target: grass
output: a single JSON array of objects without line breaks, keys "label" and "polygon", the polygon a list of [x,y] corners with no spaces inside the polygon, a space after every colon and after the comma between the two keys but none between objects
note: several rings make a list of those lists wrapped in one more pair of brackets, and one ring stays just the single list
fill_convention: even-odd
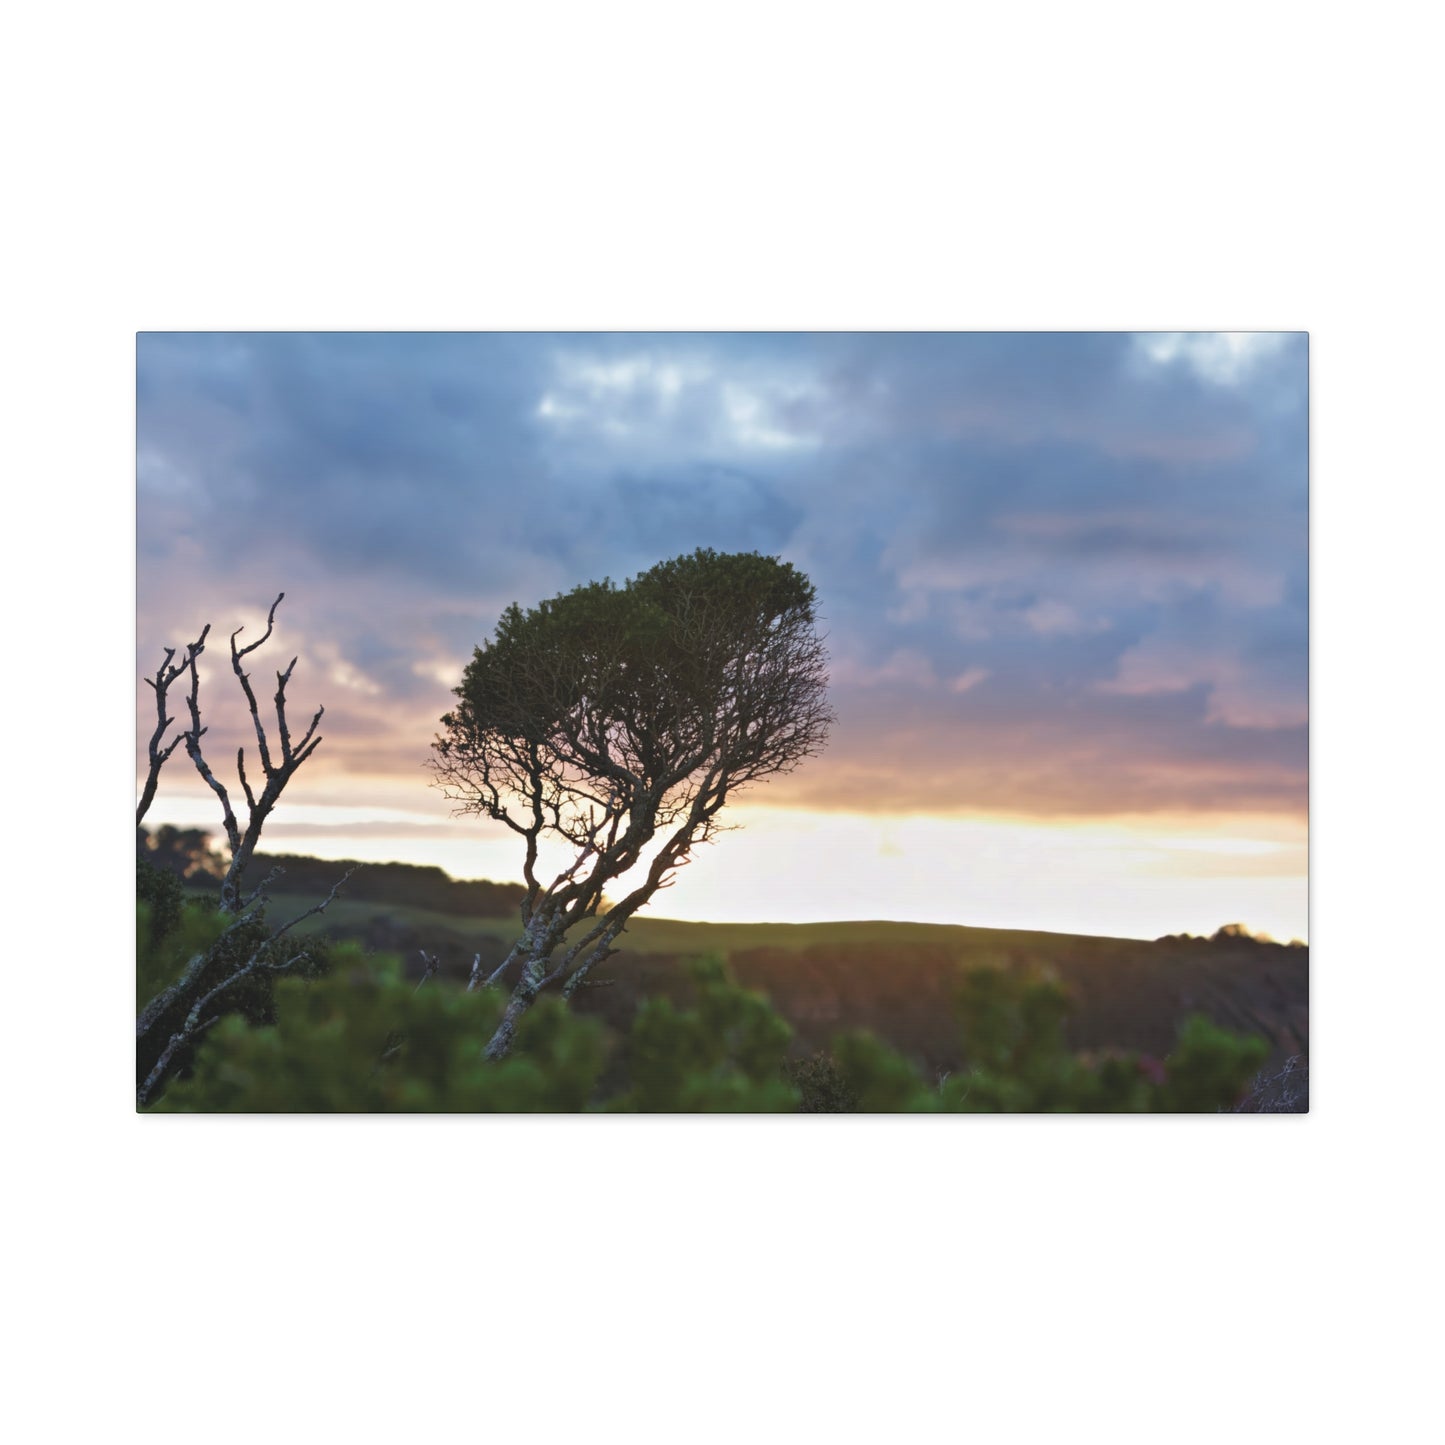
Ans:
[{"label": "grass", "polygon": [[[631,920],[621,942],[630,953],[681,955],[769,948],[799,952],[810,947],[834,945],[903,945],[928,944],[946,947],[963,957],[1062,942],[1106,946],[1118,941],[1032,930],[1008,930],[881,920],[793,924],[692,922],[644,916]],[[349,901],[342,894],[322,914],[305,920],[296,931],[306,935],[333,929],[357,930],[380,915],[423,932],[438,930],[511,942],[521,930],[517,918],[456,915],[412,906],[372,901]],[[322,902],[323,894],[277,894],[267,912],[273,924],[302,913]]]}]

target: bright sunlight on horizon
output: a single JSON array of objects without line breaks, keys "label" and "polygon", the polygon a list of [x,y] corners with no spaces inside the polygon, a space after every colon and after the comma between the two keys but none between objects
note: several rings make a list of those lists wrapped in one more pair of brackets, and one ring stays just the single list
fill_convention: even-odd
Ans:
[{"label": "bright sunlight on horizon", "polygon": [[[501,823],[453,815],[423,766],[466,663],[512,601],[528,606],[592,580],[621,580],[698,547],[782,557],[815,584],[837,718],[827,748],[789,774],[730,797],[717,841],[696,851],[647,915],[710,922],[916,921],[1143,938],[1239,923],[1280,940],[1307,939],[1307,355],[1301,334],[151,334],[138,339],[138,673],[212,624],[199,674],[212,758],[234,758],[250,723],[225,651],[230,632],[258,639],[272,598],[286,592],[258,679],[297,657],[287,699],[302,724],[323,703],[322,744],[266,824],[265,851],[442,866],[452,877],[517,881],[521,846]],[[146,822],[222,832],[215,799],[180,751],[165,772]],[[155,708],[138,690],[139,774]]]}]

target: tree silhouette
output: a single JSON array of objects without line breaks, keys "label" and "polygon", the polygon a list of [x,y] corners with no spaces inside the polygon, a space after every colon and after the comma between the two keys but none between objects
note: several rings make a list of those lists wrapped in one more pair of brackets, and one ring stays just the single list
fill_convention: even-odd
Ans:
[{"label": "tree silhouette", "polygon": [[182,829],[170,824],[163,824],[152,833],[142,825],[137,830],[137,854],[155,866],[174,874],[182,880],[213,884],[225,875],[227,866],[223,858],[211,847],[211,835],[205,830],[197,828]]},{"label": "tree silhouette", "polygon": [[[521,909],[523,932],[491,983],[520,963],[520,975],[486,1052],[493,1059],[507,1054],[519,1018],[543,990],[556,986],[567,998],[607,956],[631,916],[670,883],[696,847],[716,835],[723,805],[744,786],[789,771],[824,746],[832,717],[827,703],[826,651],[816,629],[814,586],[801,572],[773,557],[699,550],[656,566],[622,585],[592,582],[524,611],[515,603],[505,611],[491,640],[478,647],[456,691],[460,705],[445,717],[432,762],[438,783],[460,811],[500,821],[522,839],[526,892]],[[572,860],[545,885],[538,870],[541,845],[548,839],[568,844]],[[611,903],[602,890],[631,874]]]},{"label": "tree silhouette", "polygon": [[[182,662],[175,664],[176,649],[168,648],[154,676],[144,678],[155,694],[156,725],[148,744],[148,769],[137,807],[138,844],[163,840],[172,851],[186,835],[164,825],[152,841],[141,825],[155,797],[160,771],[182,742],[196,770],[219,802],[230,857],[214,869],[220,880],[220,920],[185,963],[180,975],[145,1002],[137,1017],[137,1101],[142,1108],[155,1100],[170,1077],[187,1063],[199,1038],[226,1014],[238,1009],[254,1022],[269,1018],[272,978],[311,961],[313,945],[281,941],[299,922],[325,910],[351,874],[344,874],[324,900],[276,929],[265,927],[266,888],[276,880],[275,871],[247,894],[242,883],[265,823],[292,776],[321,743],[316,731],[325,710],[319,706],[300,741],[292,738],[286,714],[286,689],[298,659],[276,673],[275,710],[276,738],[269,738],[244,660],[270,639],[282,592],[269,607],[265,634],[247,646],[238,648],[239,626],[230,636],[230,663],[246,701],[256,737],[262,780],[259,794],[246,774],[244,747],[237,750],[236,769],[248,811],[245,826],[238,820],[227,786],[217,777],[204,755],[198,660],[205,650],[210,624],[185,648]],[[179,894],[155,887],[152,863],[138,850],[138,891],[171,924],[179,922]],[[174,719],[168,712],[169,690],[188,676],[188,729],[165,741]]]}]

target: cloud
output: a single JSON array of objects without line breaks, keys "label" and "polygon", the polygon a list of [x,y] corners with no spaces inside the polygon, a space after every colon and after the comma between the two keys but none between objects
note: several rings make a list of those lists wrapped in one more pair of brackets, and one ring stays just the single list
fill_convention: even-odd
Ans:
[{"label": "cloud", "polygon": [[680,456],[742,466],[771,454],[811,450],[821,443],[810,423],[813,403],[821,397],[818,385],[798,364],[779,354],[766,337],[734,339],[719,356],[719,338],[651,337],[573,339],[552,355],[548,383],[535,412],[546,428],[550,456],[581,462],[585,448],[601,445],[608,467],[673,466]]},{"label": "cloud", "polygon": [[301,655],[292,694],[328,704],[318,777],[413,780],[461,668],[509,601],[533,602],[595,576],[623,577],[698,545],[784,555],[816,582],[834,664],[838,728],[828,754],[760,797],[806,796],[812,806],[1091,814],[1167,808],[1304,810],[1307,591],[1306,354],[1302,335],[690,334],[142,335],[137,368],[138,666],[153,671],[161,649],[212,621],[219,660],[231,626],[256,623],[283,589],[275,651]]},{"label": "cloud", "polygon": [[1189,367],[1200,377],[1217,385],[1230,386],[1242,383],[1260,362],[1269,358],[1291,342],[1291,333],[1263,332],[1163,332],[1141,334],[1135,339],[1139,350],[1153,363],[1164,366],[1180,363]]}]

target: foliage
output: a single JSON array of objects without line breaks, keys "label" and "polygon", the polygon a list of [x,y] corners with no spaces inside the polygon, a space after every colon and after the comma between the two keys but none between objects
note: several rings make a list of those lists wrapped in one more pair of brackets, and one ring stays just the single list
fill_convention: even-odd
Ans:
[{"label": "foliage", "polygon": [[1268,1046],[1262,1039],[1238,1036],[1198,1014],[1185,1021],[1181,1029],[1179,1043],[1166,1062],[1151,1102],[1153,1112],[1203,1112],[1229,1108],[1245,1094],[1268,1054]]},{"label": "foliage", "polygon": [[453,879],[438,866],[397,863],[361,863],[355,860],[324,860],[302,855],[257,852],[252,858],[252,869],[263,875],[274,869],[283,870],[268,891],[274,894],[325,895],[340,872],[354,872],[345,890],[348,901],[401,905],[459,917],[476,918],[516,918],[526,890],[519,884]]},{"label": "foliage", "polygon": [[858,1113],[860,1101],[836,1060],[824,1050],[818,1050],[804,1058],[790,1061],[785,1065],[785,1075],[800,1095],[799,1111],[805,1113]]},{"label": "foliage", "polygon": [[[263,908],[237,919],[204,902],[185,901],[175,908],[176,897],[162,878],[178,888],[174,875],[150,869],[140,860],[138,867],[137,935],[137,1085],[147,1080],[178,1032],[200,1035],[232,1014],[251,1026],[275,1022],[274,979],[281,970],[302,978],[320,977],[330,968],[330,946],[317,937],[294,942],[273,937],[267,927]],[[190,1041],[173,1053],[165,1073],[189,1069],[196,1049]],[[198,1000],[208,999],[193,1027],[186,1023]]]},{"label": "foliage", "polygon": [[139,853],[136,860],[136,892],[138,903],[143,904],[146,910],[145,940],[149,945],[156,946],[174,930],[180,920],[183,901],[181,878],[172,870],[156,866]]},{"label": "foliage", "polygon": [[218,885],[226,870],[225,860],[211,845],[211,835],[201,828],[181,829],[169,824],[163,824],[153,832],[142,826],[137,826],[137,854],[153,865],[174,874],[187,883],[195,884]]},{"label": "foliage", "polygon": [[761,994],[740,988],[731,980],[722,961],[714,956],[693,964],[696,998],[692,1008],[680,1009],[667,999],[650,999],[640,1007],[630,1034],[626,1057],[633,1088],[612,1104],[614,1108],[654,1112],[789,1112],[798,1108],[799,1092],[783,1075],[783,1065],[792,1030]]},{"label": "foliage", "polygon": [[[1236,1104],[1265,1056],[1263,1041],[1233,1036],[1199,1017],[1186,1022],[1167,1060],[1118,1051],[1096,1056],[1072,1053],[1063,1038],[1068,996],[1052,979],[995,969],[974,970],[963,981],[959,1002],[968,1066],[935,1083],[898,1051],[865,1031],[844,1033],[831,1052],[787,1062],[792,1031],[761,993],[739,987],[717,957],[694,963],[692,1000],[648,999],[639,1007],[624,1038],[615,1042],[603,1025],[545,997],[520,1021],[513,1050],[505,1059],[487,1060],[481,1048],[505,1006],[498,990],[466,991],[405,981],[399,961],[344,944],[329,949],[330,973],[267,981],[266,1009],[237,1008],[204,1036],[183,1076],[172,1081],[156,1107],[166,1111],[235,1112],[928,1112],[1212,1112]],[[191,906],[183,913],[182,936],[198,942],[223,918]],[[149,905],[140,906],[140,932],[149,929]]]},{"label": "foliage", "polygon": [[694,832],[731,789],[789,768],[822,746],[830,719],[825,704],[824,654],[814,631],[814,588],[792,565],[757,555],[700,551],[657,566],[618,588],[610,579],[581,586],[525,611],[515,603],[504,611],[492,639],[476,649],[436,743],[438,778],[462,810],[484,814],[535,840],[545,830],[580,848],[595,846],[611,830],[596,827],[599,815],[635,824],[628,832],[665,828],[687,817],[695,800],[703,805]]},{"label": "foliage", "polygon": [[[184,900],[172,874],[147,869],[138,859],[137,878],[136,990],[138,1010],[181,976],[189,960],[211,948],[224,933],[229,921],[211,907]],[[170,879],[176,891],[172,894],[163,880]]]},{"label": "foliage", "polygon": [[501,1000],[492,992],[469,993],[408,985],[402,980],[398,960],[366,956],[353,944],[336,948],[333,973],[321,980],[282,980],[275,985],[276,1019],[268,1026],[253,1029],[237,1018],[220,1025],[199,1051],[192,1077],[174,1082],[157,1108],[185,1112],[571,1112],[586,1108],[607,1055],[603,1031],[595,1022],[574,1018],[556,1000],[547,1000],[524,1021],[515,1055],[496,1065],[483,1059],[480,1046],[501,1011]]},{"label": "foliage", "polygon": [[900,1054],[868,1033],[855,1032],[839,1037],[834,1050],[841,1073],[865,1112],[1057,1113],[1210,1112],[1229,1107],[1240,1098],[1268,1051],[1264,1040],[1233,1035],[1197,1015],[1183,1024],[1176,1047],[1165,1060],[1117,1050],[1097,1057],[1070,1052],[1063,1032],[1070,998],[1054,979],[1010,970],[978,969],[966,974],[959,1001],[967,1067],[931,1087]]},{"label": "foliage", "polygon": [[[436,781],[460,810],[501,822],[523,841],[523,933],[512,956],[522,969],[490,1051],[505,1054],[516,1019],[547,986],[569,995],[606,957],[629,919],[719,830],[718,814],[740,787],[789,771],[823,747],[832,718],[826,702],[826,654],[815,628],[815,589],[805,576],[776,558],[701,550],[655,566],[619,587],[606,578],[524,610],[516,603],[505,610],[491,639],[476,649],[434,747]],[[574,860],[546,884],[536,870],[543,841],[567,844]],[[630,873],[631,890],[608,904],[603,889]]]},{"label": "foliage", "polygon": [[1293,939],[1286,945],[1280,945],[1268,933],[1261,931],[1252,931],[1242,923],[1235,922],[1222,925],[1207,937],[1186,932],[1164,935],[1157,942],[1181,942],[1197,944],[1239,944],[1300,949],[1307,947],[1301,939]]},{"label": "foliage", "polygon": [[716,959],[699,964],[696,1005],[682,1010],[656,1000],[640,1010],[623,1050],[632,1083],[606,1097],[598,1090],[610,1049],[605,1031],[597,1021],[579,1017],[554,998],[542,999],[520,1024],[514,1049],[505,1060],[487,1061],[480,1051],[504,1004],[496,991],[463,992],[404,983],[397,960],[364,955],[353,944],[333,949],[333,971],[323,979],[282,980],[275,985],[275,1019],[258,1028],[236,1017],[219,1024],[199,1049],[190,1076],[174,1081],[156,1107],[167,1112],[568,1112],[599,1108],[614,1111],[792,1111],[799,1095],[782,1077],[781,1065],[791,1031],[760,996],[735,987]]}]

